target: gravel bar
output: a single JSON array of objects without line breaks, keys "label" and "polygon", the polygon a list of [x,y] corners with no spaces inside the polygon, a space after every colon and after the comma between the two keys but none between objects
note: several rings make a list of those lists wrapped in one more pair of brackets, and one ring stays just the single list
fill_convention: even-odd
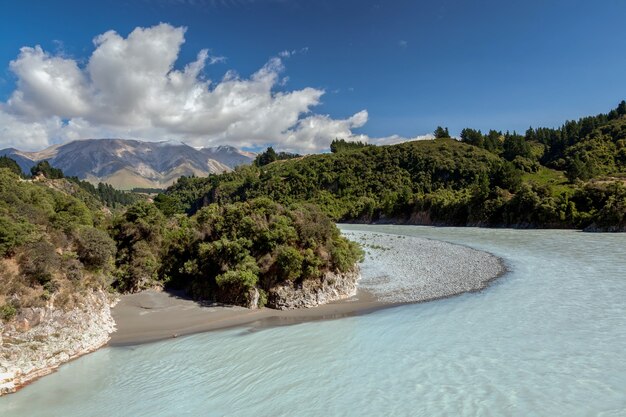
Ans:
[{"label": "gravel bar", "polygon": [[361,265],[362,278],[359,282],[359,288],[373,295],[378,301],[386,303],[407,303],[428,301],[483,289],[506,271],[503,261],[494,255],[464,246],[422,238],[373,232],[351,231],[343,231],[343,235],[349,239],[361,244],[366,253],[365,261]]}]

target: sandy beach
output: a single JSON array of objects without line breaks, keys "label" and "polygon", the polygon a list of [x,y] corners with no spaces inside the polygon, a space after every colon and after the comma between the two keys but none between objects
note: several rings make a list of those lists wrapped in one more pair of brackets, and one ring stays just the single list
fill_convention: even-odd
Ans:
[{"label": "sandy beach", "polygon": [[345,232],[347,237],[362,244],[366,252],[366,258],[361,266],[362,276],[357,294],[350,298],[313,308],[280,311],[266,308],[252,310],[241,307],[198,303],[179,294],[152,290],[122,296],[112,313],[118,329],[111,335],[110,346],[117,346],[144,343],[197,333],[245,325],[254,328],[295,324],[307,321],[333,319],[370,312],[407,303],[422,302],[480,290],[505,272],[503,262],[493,255],[463,246],[420,238],[368,232]]},{"label": "sandy beach", "polygon": [[309,309],[277,310],[266,308],[253,310],[242,307],[218,305],[204,305],[176,294],[151,290],[139,293],[122,296],[118,304],[113,310],[113,317],[117,324],[117,331],[112,334],[109,345],[114,346],[137,344],[150,342],[197,333],[245,325],[251,327],[263,327],[296,324],[306,321],[335,319],[357,314],[363,314],[389,305],[381,302],[363,291],[348,299]]}]

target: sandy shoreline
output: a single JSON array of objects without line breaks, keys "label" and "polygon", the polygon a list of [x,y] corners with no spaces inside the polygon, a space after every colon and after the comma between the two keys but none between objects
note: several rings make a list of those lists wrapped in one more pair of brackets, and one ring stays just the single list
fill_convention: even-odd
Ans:
[{"label": "sandy shoreline", "polygon": [[117,324],[117,331],[111,335],[110,346],[131,345],[152,342],[192,334],[246,325],[259,328],[295,324],[307,321],[333,319],[358,314],[364,314],[388,306],[388,304],[376,301],[372,296],[362,292],[351,298],[313,308],[289,310],[277,310],[265,308],[254,310],[234,306],[206,305],[170,293],[149,290],[140,293],[122,296],[119,303],[113,310],[113,317]]},{"label": "sandy shoreline", "polygon": [[176,294],[151,290],[123,296],[112,312],[118,330],[111,335],[110,346],[120,346],[152,342],[197,333],[240,326],[259,328],[294,324],[316,320],[326,320],[369,313],[381,309],[412,303],[429,301],[482,290],[506,271],[502,260],[490,254],[459,245],[419,238],[371,232],[346,232],[346,236],[365,245],[367,256],[361,268],[363,275],[356,295],[347,299],[312,308],[280,311],[271,309],[250,310],[242,307],[215,305],[204,305]]}]

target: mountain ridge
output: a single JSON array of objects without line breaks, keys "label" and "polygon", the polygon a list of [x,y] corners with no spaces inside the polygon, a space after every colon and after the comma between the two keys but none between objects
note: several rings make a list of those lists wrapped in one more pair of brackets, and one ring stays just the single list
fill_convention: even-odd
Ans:
[{"label": "mountain ridge", "polygon": [[119,189],[146,188],[165,188],[182,176],[194,176],[201,177],[216,173],[229,172],[236,166],[249,163],[254,159],[254,154],[226,145],[214,147],[194,148],[182,142],[172,141],[149,142],[132,139],[106,138],[104,139],[82,139],[58,145],[54,145],[42,150],[31,152],[10,148],[0,150],[0,156],[7,156],[13,158],[24,172],[28,173],[31,167],[40,161],[47,160],[52,165],[63,170],[66,175],[73,176],[95,183],[106,182]]}]

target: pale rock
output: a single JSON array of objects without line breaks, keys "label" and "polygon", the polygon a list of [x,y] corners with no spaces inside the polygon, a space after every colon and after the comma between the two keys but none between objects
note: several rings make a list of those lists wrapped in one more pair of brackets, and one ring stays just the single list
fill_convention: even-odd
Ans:
[{"label": "pale rock", "polygon": [[324,274],[321,280],[306,280],[300,284],[286,283],[275,287],[270,290],[268,298],[268,306],[272,308],[283,310],[301,308],[309,308],[352,297],[356,294],[357,288],[357,283],[360,278],[360,271],[357,265],[353,269],[345,273],[335,272],[329,271]]},{"label": "pale rock", "polygon": [[45,307],[24,309],[13,323],[0,324],[0,395],[14,392],[22,386],[40,377],[52,372],[62,364],[81,355],[94,351],[108,342],[110,333],[115,330],[115,323],[111,315],[111,302],[106,292],[100,291],[86,294],[82,307],[66,311],[55,309],[51,304]]}]

